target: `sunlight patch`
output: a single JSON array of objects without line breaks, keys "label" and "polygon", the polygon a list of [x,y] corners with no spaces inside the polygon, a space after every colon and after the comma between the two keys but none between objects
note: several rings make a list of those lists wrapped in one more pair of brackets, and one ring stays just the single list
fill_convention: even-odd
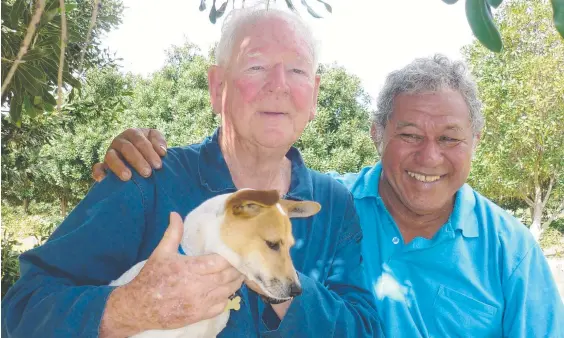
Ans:
[{"label": "sunlight patch", "polygon": [[379,278],[377,282],[373,285],[376,296],[381,300],[387,297],[396,301],[407,302],[406,296],[409,291],[407,287],[400,285],[394,277],[388,273],[384,272]]}]

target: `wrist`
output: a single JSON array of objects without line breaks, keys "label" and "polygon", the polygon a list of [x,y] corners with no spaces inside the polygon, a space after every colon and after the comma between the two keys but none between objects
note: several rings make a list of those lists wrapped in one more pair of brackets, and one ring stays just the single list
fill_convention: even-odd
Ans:
[{"label": "wrist", "polygon": [[100,323],[99,334],[101,338],[120,337],[129,337],[147,329],[139,325],[146,322],[139,319],[139,315],[136,311],[137,307],[129,302],[133,298],[131,293],[126,286],[121,286],[115,288],[110,294],[107,300],[105,309]]}]

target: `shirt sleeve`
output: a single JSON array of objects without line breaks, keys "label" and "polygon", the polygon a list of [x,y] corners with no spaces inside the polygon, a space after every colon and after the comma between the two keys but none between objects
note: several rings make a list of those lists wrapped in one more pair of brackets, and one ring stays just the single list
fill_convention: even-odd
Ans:
[{"label": "shirt sleeve", "polygon": [[108,297],[114,288],[107,285],[136,263],[138,249],[142,239],[145,226],[144,206],[146,197],[134,179],[127,182],[122,182],[110,173],[103,181],[94,185],[87,195],[59,226],[45,244],[22,254],[20,258],[21,277],[9,290],[2,302],[2,337],[98,337],[99,327]]},{"label": "shirt sleeve", "polygon": [[526,254],[503,286],[505,305],[503,320],[503,336],[512,338],[521,337],[564,337],[564,306],[548,263],[542,252],[541,248],[535,243]]},{"label": "shirt sleeve", "polygon": [[345,224],[339,237],[336,253],[332,262],[328,277],[323,284],[305,275],[298,273],[302,287],[302,294],[294,299],[282,321],[280,321],[270,305],[266,305],[262,316],[261,337],[378,337],[383,336],[378,319],[374,298],[369,290],[362,260],[361,247],[362,233],[360,229],[359,221],[351,197],[348,202],[344,220]]}]

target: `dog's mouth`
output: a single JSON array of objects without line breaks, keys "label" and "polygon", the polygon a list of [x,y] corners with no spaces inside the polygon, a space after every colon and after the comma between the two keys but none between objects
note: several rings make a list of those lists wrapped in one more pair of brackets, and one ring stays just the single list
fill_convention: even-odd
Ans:
[{"label": "dog's mouth", "polygon": [[290,300],[292,298],[274,298],[262,295],[260,295],[260,296],[263,301],[264,302],[270,304],[280,304]]}]

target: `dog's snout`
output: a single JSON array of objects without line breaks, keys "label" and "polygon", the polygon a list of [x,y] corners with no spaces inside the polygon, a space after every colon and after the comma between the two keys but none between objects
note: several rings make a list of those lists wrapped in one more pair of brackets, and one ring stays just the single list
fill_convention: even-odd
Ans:
[{"label": "dog's snout", "polygon": [[293,297],[299,296],[302,292],[302,290],[301,286],[296,283],[291,283],[290,288],[290,296]]}]

